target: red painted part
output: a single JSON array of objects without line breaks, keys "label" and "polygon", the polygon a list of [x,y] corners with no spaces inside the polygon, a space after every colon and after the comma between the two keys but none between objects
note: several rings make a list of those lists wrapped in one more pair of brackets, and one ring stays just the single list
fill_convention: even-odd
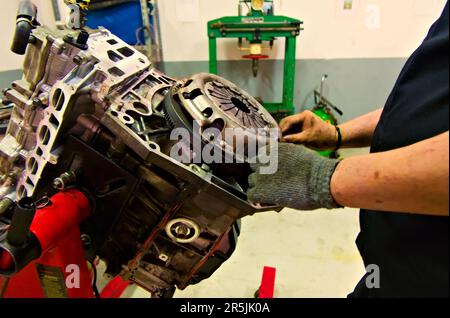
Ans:
[{"label": "red painted part", "polygon": [[[93,298],[94,294],[92,288],[90,274],[88,269],[78,228],[75,228],[55,246],[37,260],[32,262],[17,274],[10,278],[4,297],[7,298],[40,298],[53,297],[50,290],[45,290],[39,277],[37,270],[38,266],[43,266],[57,269],[61,274],[64,280],[62,287],[68,298]],[[68,265],[77,265],[79,269],[79,286],[67,286],[66,281],[72,281],[73,273]],[[2,281],[0,277],[0,286]]]},{"label": "red painted part", "polygon": [[[29,298],[62,297],[60,292],[69,298],[94,298],[90,276],[86,261],[83,247],[80,237],[79,224],[90,214],[90,205],[84,194],[76,190],[70,190],[59,193],[51,199],[52,204],[36,212],[31,228],[41,244],[43,253],[40,258],[27,265],[24,269],[10,278],[3,296],[7,298]],[[46,279],[48,285],[44,286],[38,274],[38,268],[42,268],[54,270],[61,275],[61,280],[56,280],[51,276]],[[0,286],[4,286],[5,278],[0,277]],[[55,289],[59,291],[55,297]]]},{"label": "red painted part", "polygon": [[6,270],[14,266],[13,260],[10,254],[5,251],[1,250],[0,251],[0,270]]},{"label": "red painted part", "polygon": [[243,58],[248,59],[258,60],[261,59],[268,59],[269,57],[269,55],[255,54],[252,54],[248,55],[244,55]]},{"label": "red painted part", "polygon": [[264,267],[262,279],[259,292],[259,298],[273,298],[274,294],[275,282],[276,272],[276,268],[265,266],[267,267]]},{"label": "red painted part", "polygon": [[101,293],[100,297],[103,298],[120,298],[126,289],[130,284],[130,282],[126,281],[125,281],[119,276],[117,276],[108,283],[104,288]]},{"label": "red painted part", "polygon": [[78,227],[81,222],[89,216],[90,212],[90,203],[84,194],[77,190],[74,189],[63,192],[61,192],[52,197],[51,201],[51,205],[37,211],[32,223],[30,230],[39,240],[41,247],[42,253],[44,253],[66,236],[69,231],[75,227]]}]

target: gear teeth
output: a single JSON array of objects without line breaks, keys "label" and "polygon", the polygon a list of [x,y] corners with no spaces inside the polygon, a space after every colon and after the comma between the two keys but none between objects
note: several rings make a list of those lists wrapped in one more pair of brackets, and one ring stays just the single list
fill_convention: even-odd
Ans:
[{"label": "gear teeth", "polygon": [[169,125],[171,129],[175,129],[176,128],[174,123],[170,116],[169,116],[165,110],[163,112],[165,119]]},{"label": "gear teeth", "polygon": [[[173,121],[171,117],[169,116],[165,110],[164,109],[163,113],[167,123],[171,130],[176,128],[176,126]],[[182,143],[186,148],[189,152],[191,156],[193,155],[192,148],[192,143],[187,141],[183,139],[181,141]]]}]

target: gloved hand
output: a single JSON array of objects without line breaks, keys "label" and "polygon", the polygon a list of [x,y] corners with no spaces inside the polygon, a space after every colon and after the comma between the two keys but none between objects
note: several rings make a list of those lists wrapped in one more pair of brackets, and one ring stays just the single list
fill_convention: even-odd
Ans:
[{"label": "gloved hand", "polygon": [[[302,146],[284,143],[278,144],[278,170],[273,174],[260,174],[261,163],[250,164],[253,172],[249,177],[249,188],[247,192],[248,198],[252,203],[269,204],[275,204],[284,207],[288,207],[301,210],[313,210],[321,208],[331,209],[340,207],[335,201],[331,195],[330,184],[331,178],[339,162],[340,161],[325,158]],[[263,150],[267,151],[267,147]]]}]

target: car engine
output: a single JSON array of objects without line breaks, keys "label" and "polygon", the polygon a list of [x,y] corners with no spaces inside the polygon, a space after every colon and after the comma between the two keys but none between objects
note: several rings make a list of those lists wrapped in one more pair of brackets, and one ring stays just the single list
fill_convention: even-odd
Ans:
[{"label": "car engine", "polygon": [[[112,277],[119,275],[160,297],[171,296],[176,287],[183,289],[211,276],[234,252],[240,230],[240,218],[257,212],[273,210],[278,207],[256,205],[248,202],[245,192],[250,168],[245,160],[226,163],[207,162],[198,154],[208,146],[232,158],[238,158],[238,149],[220,134],[228,128],[245,130],[246,140],[259,140],[261,130],[269,137],[269,130],[277,128],[277,123],[257,100],[227,80],[213,74],[198,74],[186,79],[177,79],[164,74],[153,67],[147,57],[105,29],[92,30],[52,29],[35,23],[29,31],[22,77],[4,91],[3,112],[10,108],[6,129],[0,143],[0,254],[2,249],[1,228],[10,222],[12,208],[19,199],[26,197],[42,201],[54,194],[75,187],[85,190],[90,195],[95,207],[90,217],[81,224],[81,233],[87,244],[86,257],[91,260],[99,258],[106,263],[106,275]],[[181,128],[189,132],[190,140],[181,142],[173,138],[174,132]],[[172,154],[175,145],[183,155],[176,159]]]}]

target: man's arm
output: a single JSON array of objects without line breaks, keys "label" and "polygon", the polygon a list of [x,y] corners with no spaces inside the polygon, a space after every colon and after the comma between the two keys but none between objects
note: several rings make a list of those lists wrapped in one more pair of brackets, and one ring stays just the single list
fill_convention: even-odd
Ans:
[{"label": "man's arm", "polygon": [[449,131],[436,137],[419,142],[410,146],[390,151],[348,158],[339,163],[331,179],[331,193],[336,202],[342,206],[353,207],[382,211],[406,212],[416,214],[423,214],[449,216]]},{"label": "man's arm", "polygon": [[383,111],[383,108],[382,108],[354,119],[347,122],[339,126],[341,130],[342,138],[342,148],[352,148],[367,147],[371,145],[372,140],[374,132],[379,122],[381,115]]},{"label": "man's arm", "polygon": [[[291,143],[300,144],[315,150],[330,150],[336,148],[338,137],[335,127],[325,122],[311,111],[304,111],[302,113],[287,117],[281,121],[280,126],[283,136],[284,141]],[[383,109],[380,109],[352,120],[339,126],[342,134],[342,148],[363,147],[370,146],[375,129],[378,123]]]},{"label": "man's arm", "polygon": [[260,168],[265,165],[259,162],[250,165],[254,172],[249,176],[248,200],[255,203],[269,203],[301,210],[313,210],[321,208],[331,209],[341,206],[423,215],[449,216],[449,131],[440,135],[403,148],[390,151],[349,158],[342,161],[325,158],[302,146],[286,143],[280,143],[273,154],[278,160],[278,170],[273,174],[261,173]]}]

